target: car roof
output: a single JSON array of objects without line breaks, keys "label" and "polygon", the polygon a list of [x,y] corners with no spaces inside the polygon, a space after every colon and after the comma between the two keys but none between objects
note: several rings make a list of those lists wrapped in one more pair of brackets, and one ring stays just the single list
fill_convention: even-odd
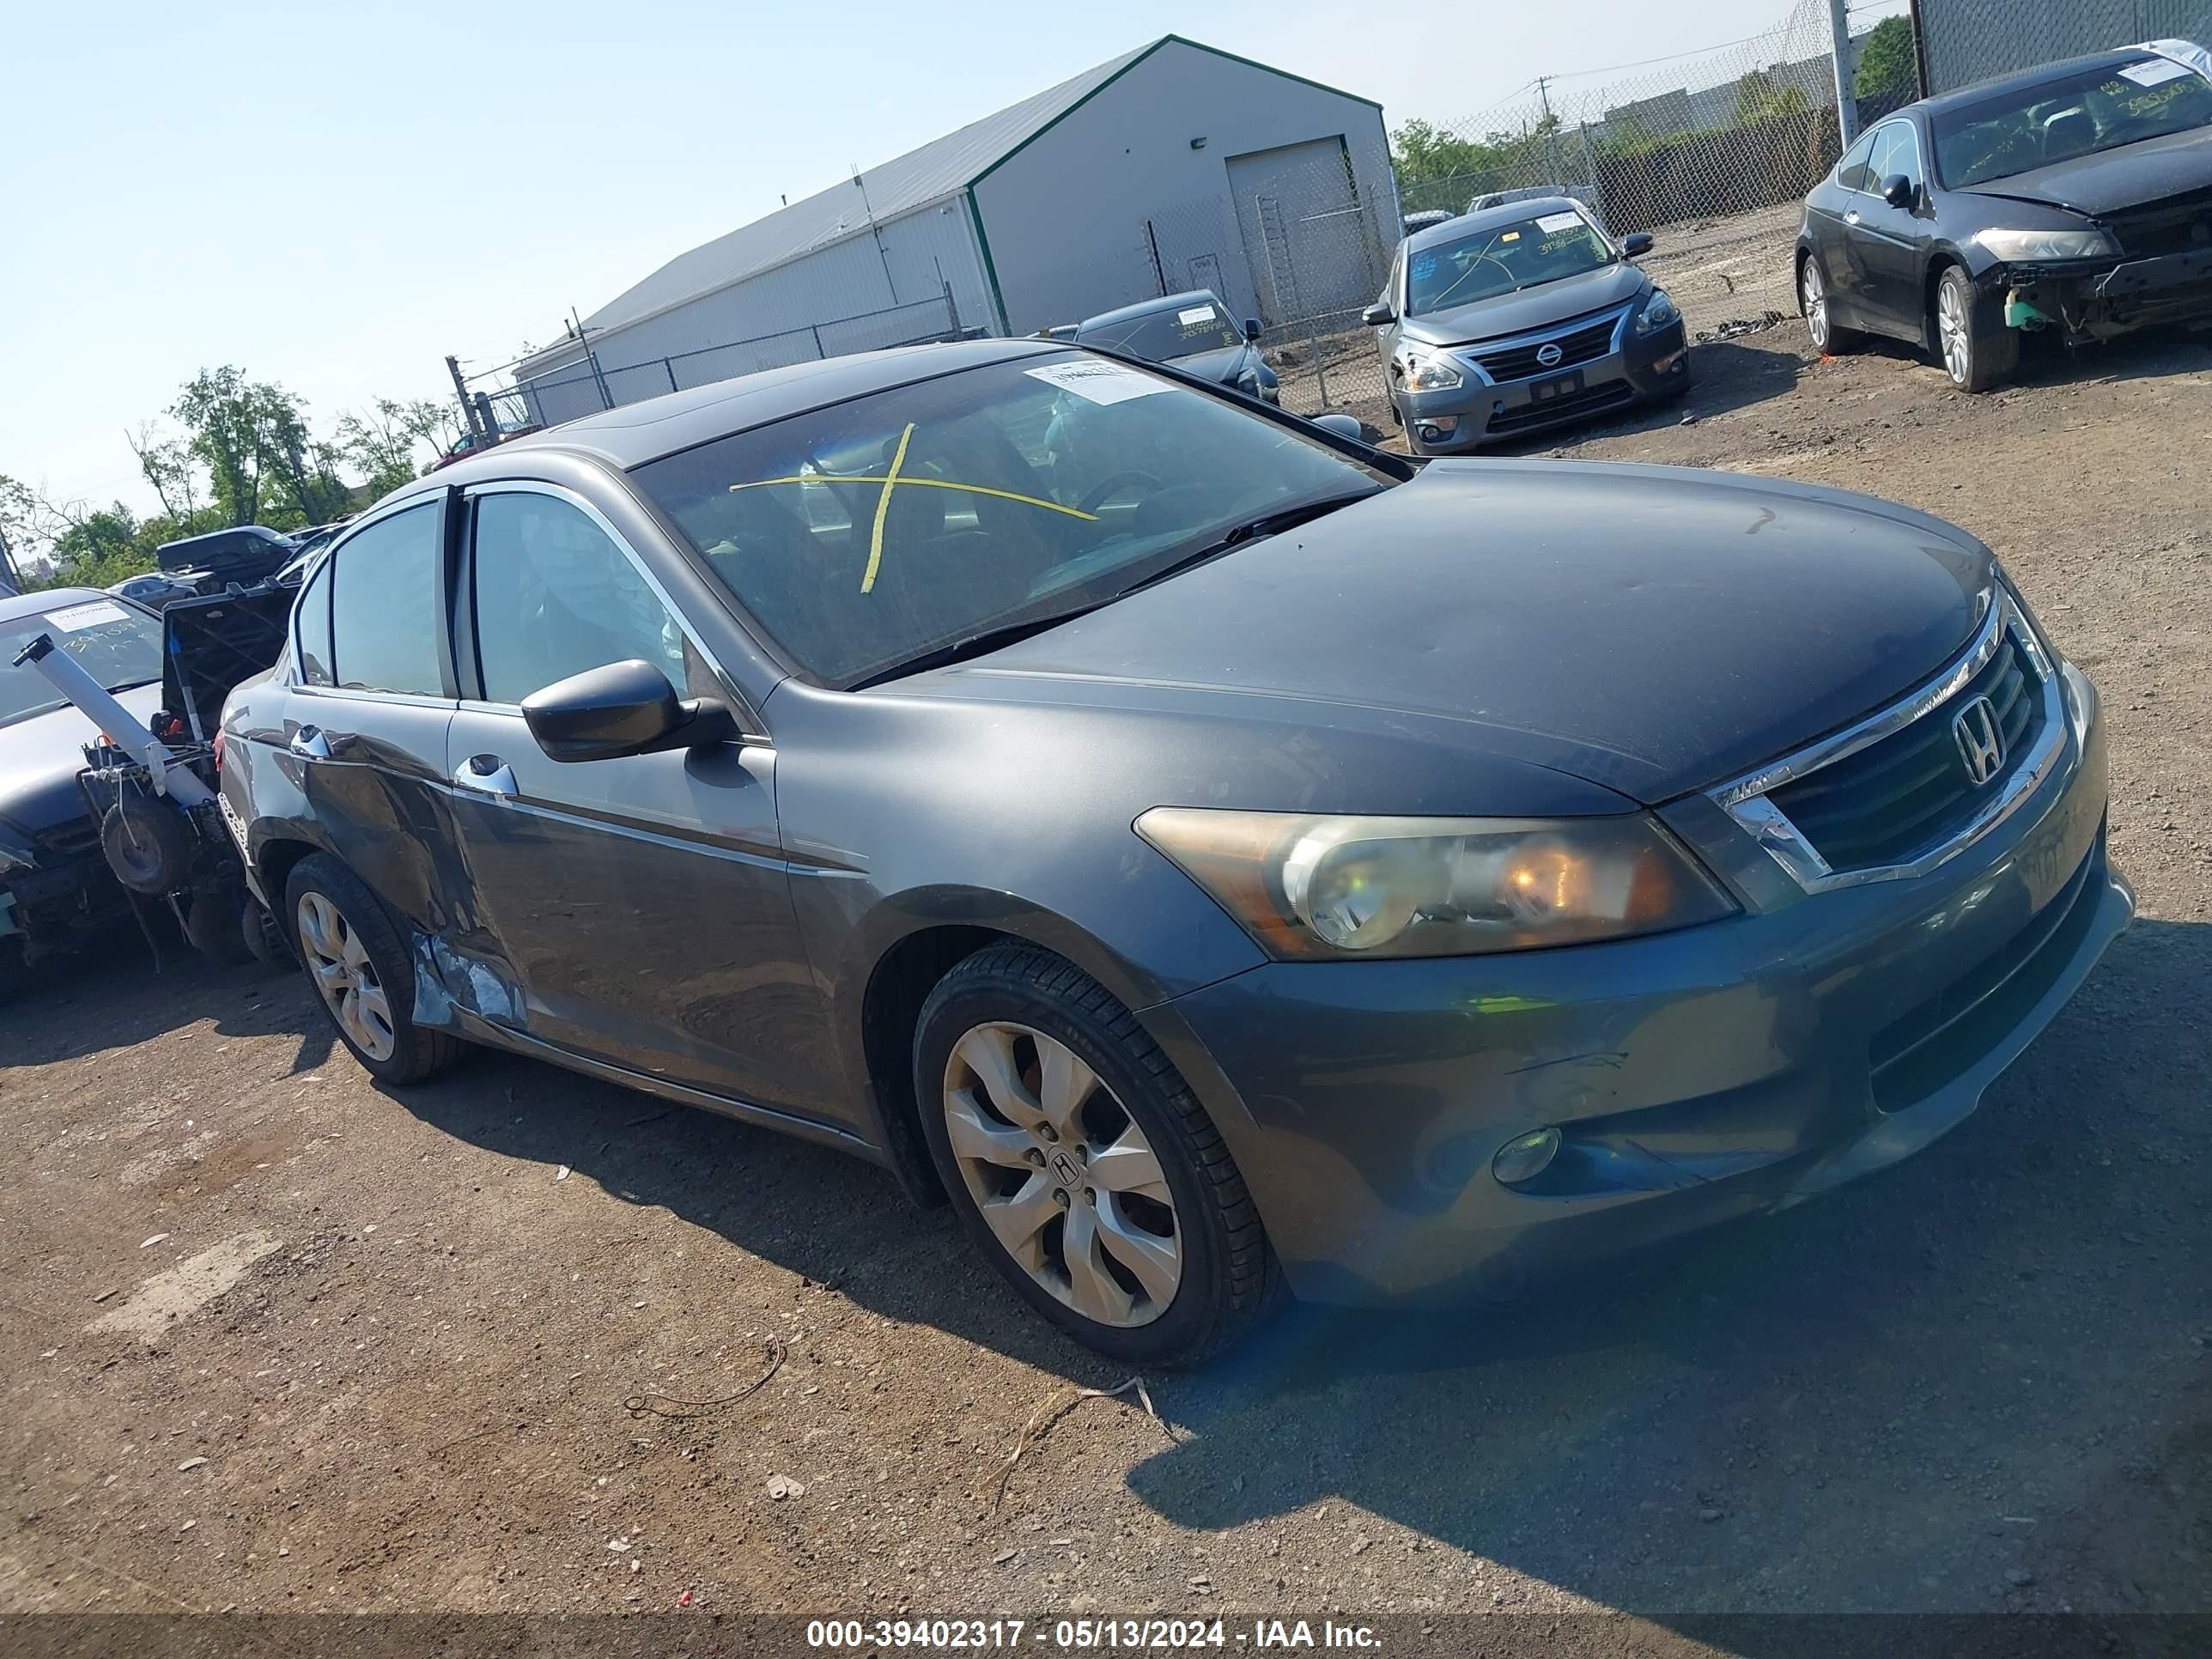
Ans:
[{"label": "car roof", "polygon": [[58,587],[40,590],[26,594],[0,597],[0,623],[15,621],[21,617],[70,604],[106,599],[112,601],[121,597],[101,590],[80,587]]},{"label": "car roof", "polygon": [[1089,317],[1077,325],[1080,331],[1203,303],[1218,306],[1221,301],[1210,289],[1196,289],[1143,301]]},{"label": "car roof", "polygon": [[721,437],[817,409],[967,368],[1068,352],[1065,343],[1030,339],[986,338],[894,349],[802,362],[663,395],[588,416],[497,445],[395,491],[389,501],[509,476],[520,458],[548,450],[580,455],[625,471]]},{"label": "car roof", "polygon": [[1522,222],[1546,213],[1563,211],[1583,212],[1582,204],[1567,197],[1552,196],[1517,201],[1452,218],[1445,222],[1419,229],[1404,239],[1409,251],[1456,240],[1467,234]]},{"label": "car roof", "polygon": [[1994,78],[1939,94],[1896,112],[1899,115],[1917,112],[1930,115],[1944,113],[2013,94],[2028,91],[2045,83],[2094,70],[2112,70],[2158,54],[2136,46],[2045,64],[2034,69]]}]

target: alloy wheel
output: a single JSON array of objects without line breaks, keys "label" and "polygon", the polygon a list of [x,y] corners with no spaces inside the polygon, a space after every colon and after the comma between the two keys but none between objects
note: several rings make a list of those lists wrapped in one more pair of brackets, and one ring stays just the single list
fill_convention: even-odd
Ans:
[{"label": "alloy wheel", "polygon": [[943,1109],[951,1150],[971,1197],[1000,1245],[1042,1288],[1078,1313],[1104,1326],[1127,1328],[1148,1324],[1167,1310],[1182,1281],[1182,1227],[1157,1154],[1138,1124],[1110,1090],[1070,1048],[1045,1032],[1009,1022],[974,1025],[954,1045],[945,1068]]},{"label": "alloy wheel", "polygon": [[391,1059],[398,1048],[390,1003],[359,934],[328,896],[310,890],[300,896],[297,916],[306,965],[331,1012],[347,1036],[370,1059],[381,1062]]},{"label": "alloy wheel", "polygon": [[1938,302],[1938,329],[1940,343],[1946,369],[1957,386],[1966,386],[1972,378],[1972,345],[1963,297],[1958,285],[1946,281],[1940,289]]},{"label": "alloy wheel", "polygon": [[1826,351],[1829,342],[1829,327],[1827,307],[1823,282],[1816,261],[1809,258],[1804,262],[1802,283],[1802,304],[1812,340],[1817,349]]}]

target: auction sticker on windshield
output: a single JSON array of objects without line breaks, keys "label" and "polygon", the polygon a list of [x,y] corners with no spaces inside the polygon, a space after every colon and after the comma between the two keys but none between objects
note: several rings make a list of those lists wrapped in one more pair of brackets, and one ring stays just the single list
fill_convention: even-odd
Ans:
[{"label": "auction sticker on windshield", "polygon": [[2160,59],[2125,66],[2118,70],[2120,76],[2144,88],[2154,87],[2193,72],[2185,64],[2166,59]]},{"label": "auction sticker on windshield", "polygon": [[1052,363],[1024,370],[1028,376],[1047,382],[1096,404],[1108,405],[1170,389],[1168,383],[1110,361],[1089,360]]},{"label": "auction sticker on windshield", "polygon": [[1583,222],[1579,215],[1571,211],[1564,211],[1538,217],[1535,222],[1540,229],[1549,235],[1579,228]]},{"label": "auction sticker on windshield", "polygon": [[46,613],[46,621],[51,627],[63,633],[73,633],[106,623],[128,621],[128,613],[114,600],[95,600],[60,608]]},{"label": "auction sticker on windshield", "polygon": [[1186,325],[1200,325],[1211,322],[1214,317],[1212,307],[1197,307],[1179,311],[1177,314],[1178,323]]}]

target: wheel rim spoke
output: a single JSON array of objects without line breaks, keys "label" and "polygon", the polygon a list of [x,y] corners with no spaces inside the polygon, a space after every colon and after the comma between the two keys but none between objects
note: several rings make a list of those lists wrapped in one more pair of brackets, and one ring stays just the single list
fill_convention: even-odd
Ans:
[{"label": "wheel rim spoke", "polygon": [[1064,1139],[1080,1137],[1080,1110],[1100,1085],[1092,1070],[1067,1047],[1047,1037],[1036,1037],[1041,1072],[1040,1103],[1044,1113]]},{"label": "wheel rim spoke", "polygon": [[1098,1253],[1103,1243],[1097,1212],[1090,1206],[1079,1205],[1069,1212],[1064,1238],[1069,1299],[1075,1310],[1087,1317],[1108,1324],[1126,1323],[1133,1310],[1133,1299],[1107,1269]]},{"label": "wheel rim spoke", "polygon": [[331,943],[329,906],[319,895],[309,894],[303,896],[299,913],[302,937],[312,951],[319,957],[327,960],[335,960],[336,953]]},{"label": "wheel rim spoke", "polygon": [[1052,1183],[1039,1173],[1008,1198],[988,1200],[979,1206],[985,1220],[1010,1255],[1034,1274],[1042,1274],[1047,1267],[1042,1234],[1051,1219],[1060,1212],[1054,1198]]},{"label": "wheel rim spoke", "polygon": [[963,1094],[948,1095],[946,1104],[946,1123],[949,1139],[956,1156],[999,1167],[1029,1169],[1035,1140],[1029,1133],[990,1121],[973,1099]]},{"label": "wheel rim spoke", "polygon": [[1042,1105],[1021,1079],[1013,1056],[1014,1029],[1000,1025],[986,1025],[972,1029],[956,1047],[953,1056],[971,1073],[985,1093],[992,1108],[1006,1119],[1021,1127],[1032,1128],[1047,1118]]},{"label": "wheel rim spoke", "polygon": [[341,933],[341,958],[347,966],[357,973],[362,971],[368,960],[358,933],[346,927],[342,917],[338,920]]},{"label": "wheel rim spoke", "polygon": [[1117,1194],[1102,1194],[1096,1206],[1097,1234],[1100,1244],[1135,1276],[1149,1300],[1163,1310],[1173,1298],[1180,1281],[1181,1258],[1178,1243],[1134,1225],[1121,1208]]},{"label": "wheel rim spoke", "polygon": [[1172,1201],[1158,1157],[1132,1122],[1114,1143],[1090,1158],[1088,1179],[1099,1188],[1147,1197],[1166,1205]]}]

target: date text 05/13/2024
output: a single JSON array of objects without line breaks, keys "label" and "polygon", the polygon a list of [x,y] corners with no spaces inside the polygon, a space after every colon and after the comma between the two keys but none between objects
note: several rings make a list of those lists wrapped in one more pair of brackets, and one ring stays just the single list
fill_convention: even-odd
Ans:
[{"label": "date text 05/13/2024", "polygon": [[1018,1648],[1027,1644],[1066,1650],[1140,1650],[1244,1647],[1256,1650],[1338,1649],[1376,1650],[1382,1645],[1376,1632],[1364,1624],[1296,1619],[1257,1619],[1246,1626],[1232,1626],[1219,1617],[1039,1620],[995,1617],[986,1619],[819,1620],[808,1622],[805,1638],[810,1647],[829,1649],[954,1649]]}]

